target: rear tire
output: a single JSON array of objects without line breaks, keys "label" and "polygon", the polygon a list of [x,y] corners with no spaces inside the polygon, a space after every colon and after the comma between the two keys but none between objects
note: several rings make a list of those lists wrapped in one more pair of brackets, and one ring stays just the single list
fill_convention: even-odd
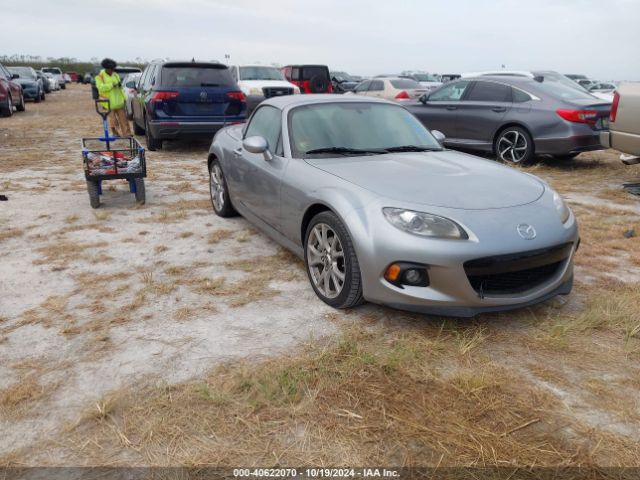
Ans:
[{"label": "rear tire", "polygon": [[501,131],[496,138],[494,145],[494,153],[501,162],[522,165],[532,164],[535,159],[535,149],[533,141],[530,135],[525,129],[515,126],[510,126]]},{"label": "rear tire", "polygon": [[60,85],[60,88],[64,90],[66,89],[66,84],[64,83]]},{"label": "rear tire", "polygon": [[145,132],[147,147],[147,149],[151,151],[155,151],[162,148],[162,140],[158,139],[152,135],[147,119],[145,117]]},{"label": "rear tire", "polygon": [[87,189],[89,194],[90,202],[91,207],[95,209],[99,208],[100,204],[100,201],[98,187],[98,183],[94,181],[87,180]]},{"label": "rear tire", "polygon": [[46,100],[46,92],[43,90],[41,94],[41,100],[44,101]]},{"label": "rear tire", "polygon": [[237,212],[233,206],[230,199],[228,187],[225,177],[217,159],[211,161],[209,168],[209,173],[210,199],[215,213],[219,216],[224,218],[236,216]]},{"label": "rear tire", "polygon": [[144,178],[134,178],[135,190],[135,194],[136,202],[141,205],[145,204],[146,200],[146,194],[145,187]]},{"label": "rear tire", "polygon": [[145,134],[145,130],[139,126],[138,125],[135,119],[135,117],[133,117],[132,120],[133,126],[133,130],[135,135],[143,135]]},{"label": "rear tire", "polygon": [[34,99],[34,103],[40,103],[42,99],[42,98],[41,94],[37,94],[35,98]]},{"label": "rear tire", "polygon": [[[316,215],[310,222],[305,235],[304,250],[305,264],[309,280],[317,296],[325,303],[335,308],[342,309],[354,307],[364,302],[361,273],[354,246],[347,230],[339,218],[332,211],[325,211]],[[324,234],[315,234],[321,230]],[[324,238],[319,239],[318,235]]]}]

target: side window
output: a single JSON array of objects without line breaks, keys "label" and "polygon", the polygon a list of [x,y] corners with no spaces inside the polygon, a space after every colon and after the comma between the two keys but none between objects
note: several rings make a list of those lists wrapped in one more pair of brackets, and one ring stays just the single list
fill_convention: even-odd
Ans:
[{"label": "side window", "polygon": [[291,80],[291,68],[289,67],[287,67],[282,70],[282,71],[284,75],[287,80]]},{"label": "side window", "polygon": [[523,91],[515,88],[512,88],[512,101],[515,103],[521,103],[526,102],[531,100],[531,99],[530,95]]},{"label": "side window", "polygon": [[293,67],[291,70],[291,79],[295,81],[299,80],[300,74],[300,70],[299,68]]},{"label": "side window", "polygon": [[147,84],[147,79],[149,75],[149,73],[152,67],[153,66],[149,65],[145,69],[139,81],[139,86],[142,88],[146,88]]},{"label": "side window", "polygon": [[257,135],[263,137],[267,140],[270,150],[277,155],[282,155],[278,150],[281,146],[280,135],[281,137],[281,112],[277,108],[269,106],[262,106],[254,114],[245,132],[245,138]]},{"label": "side window", "polygon": [[8,78],[5,73],[4,68],[1,64],[0,66],[0,79],[3,79],[8,80]]},{"label": "side window", "polygon": [[355,87],[354,91],[358,93],[365,92],[369,89],[369,85],[371,84],[371,81],[367,80],[360,83],[360,84]]},{"label": "side window", "polygon": [[507,102],[511,101],[511,88],[506,85],[494,82],[476,81],[473,84],[468,95],[467,95],[466,100],[471,101],[494,102]]},{"label": "side window", "polygon": [[384,89],[384,84],[382,80],[372,80],[368,90],[371,91],[383,91]]},{"label": "side window", "polygon": [[157,65],[153,66],[150,74],[149,83],[150,87],[152,87],[158,84],[159,84],[159,79],[160,65]]},{"label": "side window", "polygon": [[432,93],[429,97],[428,101],[459,101],[463,95],[468,86],[470,82],[466,80],[461,81],[449,84],[442,88]]}]

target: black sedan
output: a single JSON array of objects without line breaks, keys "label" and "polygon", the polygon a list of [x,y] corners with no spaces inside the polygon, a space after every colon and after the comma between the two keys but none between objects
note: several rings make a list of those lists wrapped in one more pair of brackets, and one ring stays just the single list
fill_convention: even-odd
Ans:
[{"label": "black sedan", "polygon": [[599,132],[608,129],[610,104],[589,94],[567,86],[553,79],[540,76],[533,78],[498,76],[484,76],[475,78],[466,78],[451,82],[423,96],[419,100],[405,105],[427,128],[445,133],[444,145],[453,148],[489,152],[505,162],[524,164],[533,162],[537,155],[551,155],[558,158],[572,158],[582,152],[602,149],[599,139]]}]

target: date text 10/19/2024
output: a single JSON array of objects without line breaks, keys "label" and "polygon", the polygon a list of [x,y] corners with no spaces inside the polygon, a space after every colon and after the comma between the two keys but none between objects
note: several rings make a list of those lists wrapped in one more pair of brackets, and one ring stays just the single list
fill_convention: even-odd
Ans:
[{"label": "date text 10/19/2024", "polygon": [[278,478],[397,478],[401,475],[397,470],[378,468],[360,468],[356,469],[350,468],[306,468],[302,469],[286,468],[262,468],[245,469],[239,468],[233,470],[233,477],[238,478],[265,477]]}]

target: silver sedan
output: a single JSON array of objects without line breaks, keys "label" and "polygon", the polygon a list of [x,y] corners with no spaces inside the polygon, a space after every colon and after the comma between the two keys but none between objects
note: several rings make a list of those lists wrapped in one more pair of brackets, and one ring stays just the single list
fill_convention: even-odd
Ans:
[{"label": "silver sedan", "polygon": [[214,211],[223,218],[239,213],[286,248],[303,257],[310,282],[319,299],[336,308],[350,308],[365,300],[411,311],[456,316],[472,316],[482,312],[506,310],[531,305],[571,291],[573,279],[573,260],[579,241],[576,219],[559,195],[537,177],[470,155],[441,148],[442,134],[429,131],[401,105],[382,100],[326,95],[306,95],[275,98],[262,102],[245,125],[235,125],[220,130],[213,139],[208,158],[211,198]]}]

